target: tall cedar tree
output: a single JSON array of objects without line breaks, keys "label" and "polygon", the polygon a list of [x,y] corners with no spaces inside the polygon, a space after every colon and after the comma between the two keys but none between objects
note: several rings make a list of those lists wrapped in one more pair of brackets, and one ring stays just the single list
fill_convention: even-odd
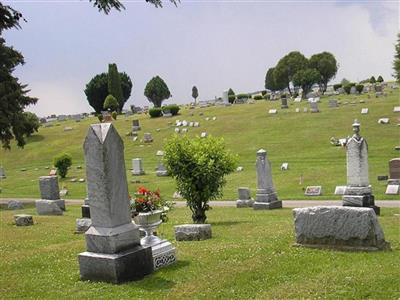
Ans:
[{"label": "tall cedar tree", "polygon": [[397,38],[397,42],[395,46],[395,54],[393,64],[394,74],[393,74],[399,83],[400,81],[400,33],[398,33]]},{"label": "tall cedar tree", "polygon": [[12,47],[6,46],[4,38],[2,38],[3,31],[13,28],[20,28],[19,20],[24,20],[21,14],[9,6],[3,5],[0,1],[0,138],[3,148],[10,149],[10,141],[15,138],[19,147],[23,147],[26,142],[23,136],[31,134],[32,126],[25,126],[31,120],[28,114],[24,114],[24,108],[37,102],[37,98],[27,96],[27,85],[21,84],[18,80],[18,78],[13,76],[12,73],[18,65],[24,65],[24,56]]},{"label": "tall cedar tree", "polygon": [[118,109],[119,113],[122,110],[124,103],[121,81],[116,64],[109,64],[108,75],[108,93],[113,96],[117,99],[119,105]]},{"label": "tall cedar tree", "polygon": [[196,86],[193,86],[192,89],[192,97],[193,97],[195,101],[195,105],[197,100],[197,99],[199,95],[198,92],[198,90]]}]

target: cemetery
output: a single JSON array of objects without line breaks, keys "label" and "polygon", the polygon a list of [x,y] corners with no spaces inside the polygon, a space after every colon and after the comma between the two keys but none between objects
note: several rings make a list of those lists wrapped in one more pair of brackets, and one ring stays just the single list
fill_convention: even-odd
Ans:
[{"label": "cemetery", "polygon": [[[316,52],[316,40],[308,51],[297,41],[303,53],[314,53],[307,57],[295,49],[275,61],[275,50],[267,48],[268,59],[263,88],[253,77],[258,71],[251,65],[253,53],[260,60],[258,47],[264,51],[262,41],[248,55],[237,39],[231,48],[227,38],[222,40],[223,51],[217,55],[223,63],[236,61],[229,69],[213,61],[213,46],[221,48],[208,29],[206,46],[189,22],[189,31],[200,41],[190,38],[190,47],[176,41],[165,30],[168,24],[163,14],[171,11],[162,7],[167,0],[146,0],[144,4],[160,8],[157,18],[149,18],[137,1],[89,0],[81,3],[91,4],[113,22],[113,31],[103,30],[102,39],[113,46],[111,52],[98,39],[95,52],[82,63],[78,59],[91,42],[74,52],[63,43],[63,65],[78,63],[84,67],[70,74],[76,84],[84,73],[92,77],[82,89],[91,110],[79,113],[73,87],[62,87],[68,80],[67,71],[53,62],[55,69],[37,72],[37,57],[28,57],[39,80],[47,72],[61,81],[44,84],[47,94],[35,97],[35,85],[20,83],[14,68],[25,63],[24,56],[1,38],[0,129],[0,251],[0,299],[400,299],[400,89],[400,32],[395,47],[394,74],[384,80],[388,73],[382,57],[382,76],[373,69],[374,57],[368,58],[374,73],[369,79],[358,80],[367,73],[360,68],[356,82],[335,78],[339,67],[349,66],[342,53]],[[138,42],[133,52],[128,43],[114,42],[124,6],[137,9],[144,27],[131,29],[129,38]],[[26,18],[19,10],[22,3],[0,4],[0,32],[22,28]],[[98,55],[109,54],[121,63],[120,50],[130,54],[126,64],[135,63],[134,80],[114,63],[108,63],[108,71],[96,75]],[[48,106],[50,97],[55,103],[50,114],[38,116],[27,108],[38,102]],[[228,55],[237,50],[250,62],[246,67]],[[182,7],[181,21],[191,11],[178,0],[168,0],[177,8]],[[157,29],[160,37],[148,39],[148,22]],[[336,7],[327,2],[326,19],[335,16]],[[52,94],[53,90],[72,103],[65,106]],[[308,8],[316,21],[319,16],[304,2],[297,9]],[[248,29],[231,25],[225,34]],[[207,60],[196,62],[198,49]],[[52,55],[37,47],[50,62]],[[196,86],[185,82],[196,76]],[[138,89],[150,104],[138,98]],[[193,100],[182,94],[183,85]],[[110,26],[106,21],[93,30],[93,37],[101,25]],[[167,73],[161,57],[168,59]],[[249,79],[256,85],[240,85]],[[207,66],[207,76],[199,66]],[[143,74],[150,77],[146,84],[143,80]],[[203,27],[213,22],[198,22]],[[67,12],[72,3],[64,3]],[[370,18],[380,12],[370,11]],[[219,14],[221,24],[226,16]],[[291,22],[285,14],[285,24]],[[211,96],[217,88],[220,94]],[[88,24],[93,20],[86,14]],[[41,67],[46,70],[47,60]]]}]

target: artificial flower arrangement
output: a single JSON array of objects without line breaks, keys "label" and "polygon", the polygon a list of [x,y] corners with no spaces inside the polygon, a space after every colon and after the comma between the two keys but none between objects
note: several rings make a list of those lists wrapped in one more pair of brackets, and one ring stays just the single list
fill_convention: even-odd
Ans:
[{"label": "artificial flower arrangement", "polygon": [[152,212],[158,210],[163,211],[161,218],[163,222],[167,222],[167,217],[166,212],[172,208],[172,203],[164,200],[160,195],[159,189],[152,191],[142,186],[138,188],[133,199],[131,196],[131,206],[132,218],[140,213],[145,213]]}]

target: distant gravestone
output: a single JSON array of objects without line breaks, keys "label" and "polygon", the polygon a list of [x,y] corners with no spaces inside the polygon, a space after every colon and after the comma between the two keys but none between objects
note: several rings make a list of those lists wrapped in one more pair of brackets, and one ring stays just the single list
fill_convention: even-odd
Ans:
[{"label": "distant gravestone", "polygon": [[355,86],[352,86],[350,90],[350,94],[357,94],[357,91]]},{"label": "distant gravestone", "polygon": [[277,110],[275,109],[271,109],[267,112],[270,114],[277,114]]},{"label": "distant gravestone", "polygon": [[58,176],[41,176],[39,179],[39,184],[41,199],[35,201],[36,210],[39,215],[62,215],[65,210],[65,201],[62,199],[60,199],[58,181]]},{"label": "distant gravestone", "polygon": [[395,106],[393,110],[393,112],[398,113],[396,112],[400,112],[400,106]]},{"label": "distant gravestone", "polygon": [[305,191],[305,195],[308,196],[320,196],[322,193],[322,187],[320,186],[307,186]]},{"label": "distant gravestone", "polygon": [[144,175],[145,173],[144,169],[143,168],[143,163],[141,158],[135,158],[133,159],[132,160],[132,175]]},{"label": "distant gravestone", "polygon": [[328,104],[330,108],[334,108],[338,107],[338,101],[334,99],[330,99],[328,103]]},{"label": "distant gravestone", "polygon": [[272,175],[271,164],[268,159],[266,150],[260,149],[257,153],[256,166],[257,182],[257,186],[256,199],[253,205],[253,209],[257,210],[262,209],[269,209],[282,208],[282,201],[278,200],[277,194],[274,187],[272,179]]},{"label": "distant gravestone", "polygon": [[141,130],[140,123],[139,125],[139,121],[138,119],[134,119],[133,121],[132,119],[132,131],[135,132],[133,131],[137,131]]},{"label": "distant gravestone", "polygon": [[281,109],[286,109],[288,108],[288,104],[287,99],[286,97],[282,98],[281,99]]},{"label": "distant gravestone", "polygon": [[3,167],[1,165],[0,170],[0,179],[5,179],[6,178],[6,174]]},{"label": "distant gravestone", "polygon": [[197,241],[209,239],[212,237],[211,225],[209,224],[183,224],[185,225],[180,225],[174,226],[175,232],[175,239],[178,241]]},{"label": "distant gravestone", "polygon": [[379,124],[389,124],[389,118],[380,118],[378,121]]},{"label": "distant gravestone", "polygon": [[282,171],[284,171],[288,170],[288,163],[286,162],[284,163],[282,163],[281,168]]},{"label": "distant gravestone", "polygon": [[316,102],[310,102],[310,112],[313,113],[317,113],[319,112],[318,103]]},{"label": "distant gravestone", "polygon": [[202,132],[200,136],[202,138],[206,138],[208,136],[207,132]]},{"label": "distant gravestone", "polygon": [[180,128],[175,128],[175,130],[173,130],[177,133],[180,133]]},{"label": "distant gravestone", "polygon": [[24,207],[24,206],[22,202],[15,200],[11,200],[7,202],[8,209],[14,210],[21,209],[25,208]]},{"label": "distant gravestone", "polygon": [[30,226],[34,224],[32,215],[22,214],[18,214],[20,215],[14,215],[14,219],[16,226]]},{"label": "distant gravestone", "polygon": [[80,276],[82,280],[101,281],[116,283],[140,279],[153,272],[153,261],[151,248],[144,248],[140,245],[139,228],[132,222],[125,167],[123,141],[111,123],[91,124],[84,143],[84,150],[85,154],[88,198],[90,199],[90,210],[92,225],[85,233],[87,251],[79,254],[78,258],[80,269]]},{"label": "distant gravestone", "polygon": [[295,111],[297,113],[301,112],[300,111],[300,108],[296,108]]},{"label": "distant gravestone", "polygon": [[389,178],[392,180],[398,180],[400,183],[400,158],[394,158],[389,161]]},{"label": "distant gravestone", "polygon": [[304,114],[305,113],[309,112],[308,111],[308,110],[305,106],[303,109]]},{"label": "distant gravestone", "polygon": [[369,110],[368,108],[363,108],[362,107],[361,114],[368,114]]},{"label": "distant gravestone", "polygon": [[239,198],[236,202],[236,206],[237,208],[252,207],[254,202],[254,201],[251,197],[250,193],[250,189],[246,187],[239,187],[238,190],[238,198]]},{"label": "distant gravestone", "polygon": [[153,142],[153,139],[151,133],[144,133],[143,140],[144,143],[149,143]]},{"label": "distant gravestone", "polygon": [[391,184],[387,185],[387,186],[385,194],[390,195],[397,195],[399,194],[400,186],[399,184]]},{"label": "distant gravestone", "polygon": [[337,195],[344,195],[346,188],[346,186],[336,186],[335,189],[334,194]]}]

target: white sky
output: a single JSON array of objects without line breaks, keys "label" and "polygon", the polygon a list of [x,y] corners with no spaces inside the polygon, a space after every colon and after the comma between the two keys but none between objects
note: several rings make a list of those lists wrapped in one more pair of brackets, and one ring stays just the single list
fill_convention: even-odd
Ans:
[{"label": "white sky", "polygon": [[335,81],[339,81],[344,77],[353,81],[357,81],[374,76],[382,75],[385,80],[391,79],[396,34],[399,30],[399,1],[184,1],[176,8],[166,0],[162,9],[157,9],[143,1],[125,1],[126,10],[105,15],[99,12],[87,0],[75,1],[6,1],[7,4],[22,12],[28,22],[22,24],[22,30],[9,30],[4,35],[7,43],[23,53],[26,64],[15,71],[21,82],[29,85],[31,95],[39,98],[38,104],[27,109],[41,116],[56,114],[68,114],[92,111],[83,91],[87,82],[97,74],[107,71],[108,63],[116,62],[119,70],[127,73],[133,81],[133,93],[124,108],[129,108],[129,104],[150,105],[143,93],[146,83],[155,75],[162,76],[174,97],[164,103],[186,103],[192,100],[191,91],[193,84],[199,88],[199,100],[206,100],[221,96],[222,91],[231,87],[236,92],[248,92],[263,89],[266,70],[274,66],[281,57],[291,51],[298,50],[308,57],[318,52],[329,51],[335,55],[340,65]]}]

